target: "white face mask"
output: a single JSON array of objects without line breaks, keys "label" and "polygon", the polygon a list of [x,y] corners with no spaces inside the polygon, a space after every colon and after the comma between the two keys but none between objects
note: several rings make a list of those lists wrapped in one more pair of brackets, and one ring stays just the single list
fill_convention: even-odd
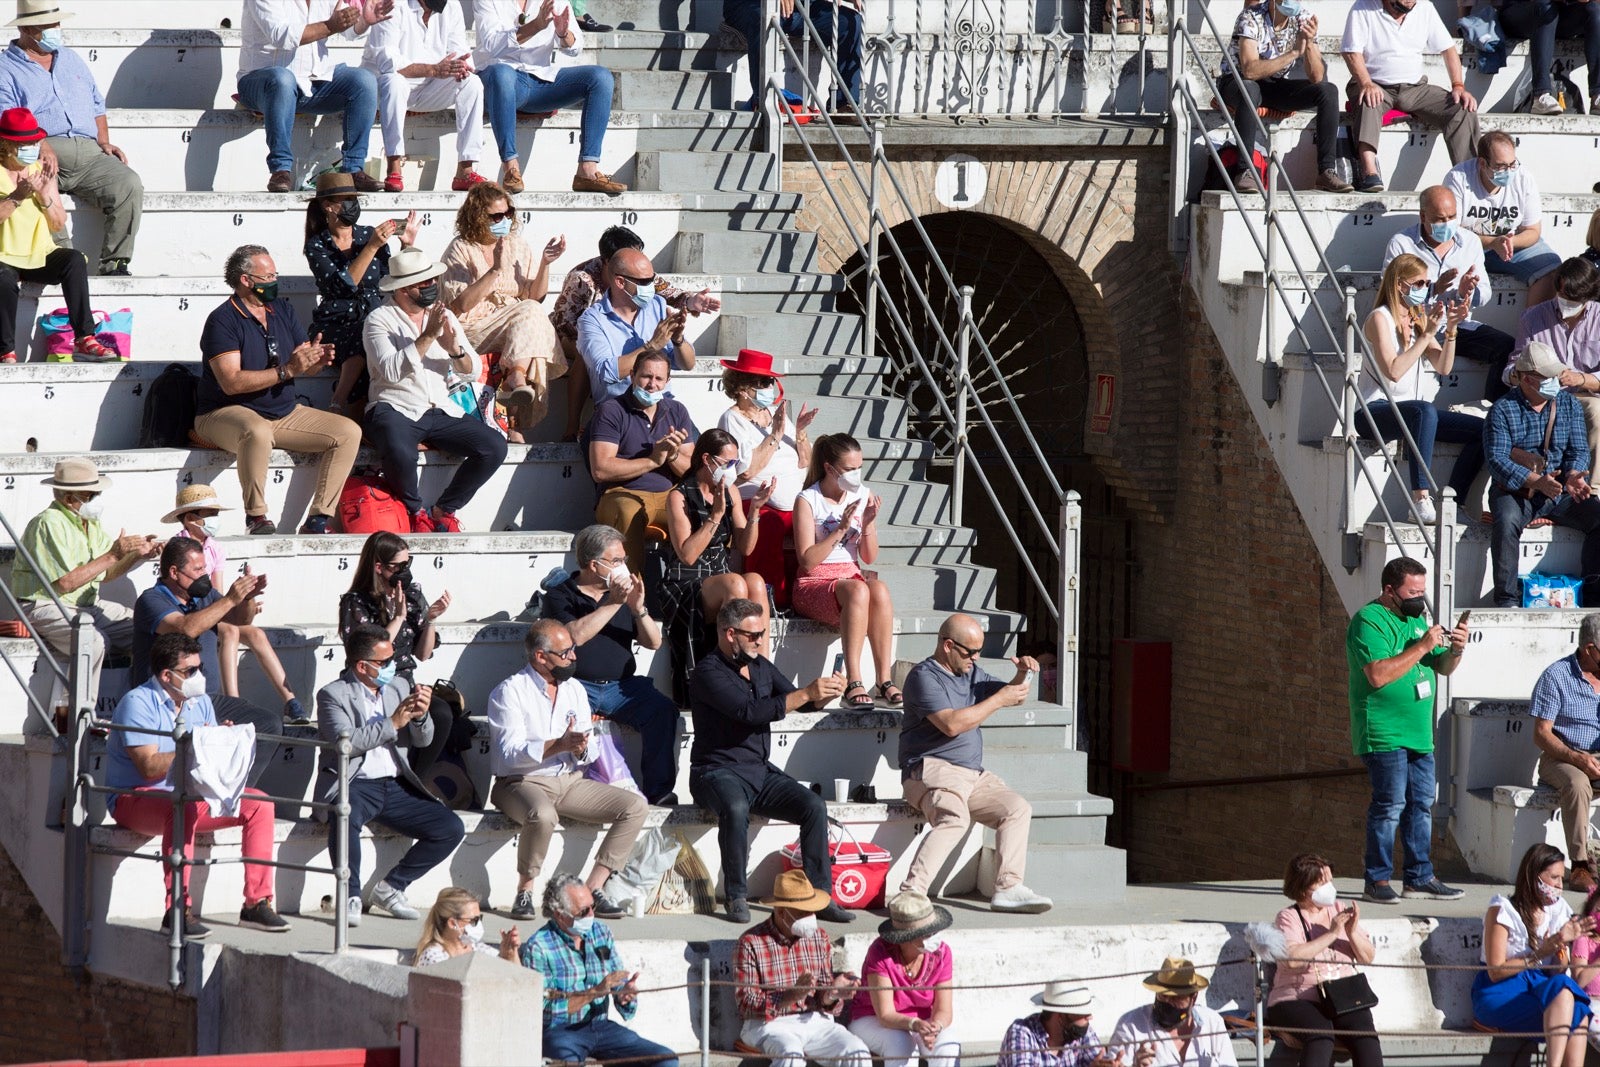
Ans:
[{"label": "white face mask", "polygon": [[942,939],[936,936],[931,936],[924,939],[923,944],[923,951],[928,954],[933,954],[938,952],[942,946]]},{"label": "white face mask", "polygon": [[484,933],[483,925],[481,917],[462,928],[460,934],[460,939],[463,944],[472,945],[482,942]]},{"label": "white face mask", "polygon": [[1563,319],[1572,317],[1580,312],[1584,307],[1586,302],[1582,301],[1574,301],[1565,299],[1558,296],[1557,301],[1560,315]]},{"label": "white face mask", "polygon": [[1337,899],[1337,890],[1332,881],[1319,884],[1312,892],[1311,897],[1312,902],[1318,906],[1323,907],[1333,906]]},{"label": "white face mask", "polygon": [[819,932],[819,924],[816,915],[808,914],[792,922],[791,933],[796,938],[811,937]]},{"label": "white face mask", "polygon": [[730,486],[735,482],[738,474],[736,465],[726,465],[716,469],[713,474],[713,484],[725,487]]},{"label": "white face mask", "polygon": [[571,929],[572,933],[580,937],[587,937],[592,930],[595,921],[593,915],[589,915],[573,919]]},{"label": "white face mask", "polygon": [[98,498],[81,503],[77,513],[80,518],[87,521],[97,521],[102,517],[104,508],[103,502]]},{"label": "white face mask", "polygon": [[838,474],[838,482],[840,487],[849,492],[854,492],[860,490],[862,486],[862,475],[861,468],[849,471],[841,470]]},{"label": "white face mask", "polygon": [[197,669],[184,680],[180,691],[186,701],[206,694],[206,680],[202,670]]}]

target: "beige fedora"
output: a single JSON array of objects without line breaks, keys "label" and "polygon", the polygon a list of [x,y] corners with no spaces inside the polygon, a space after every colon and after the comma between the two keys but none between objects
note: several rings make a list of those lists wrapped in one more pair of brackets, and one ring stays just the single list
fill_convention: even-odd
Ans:
[{"label": "beige fedora", "polygon": [[41,480],[43,484],[60,491],[81,492],[102,492],[111,485],[111,480],[99,474],[96,464],[85,458],[73,457],[60,460],[56,463],[53,475]]},{"label": "beige fedora", "polygon": [[820,912],[832,902],[829,892],[812,887],[803,870],[789,870],[779,875],[775,881],[773,895],[759,901],[763,906],[809,912]]},{"label": "beige fedora", "polygon": [[1209,980],[1198,974],[1194,965],[1188,958],[1168,957],[1163,962],[1160,969],[1143,980],[1144,987],[1152,992],[1182,995],[1196,993],[1208,987]]}]

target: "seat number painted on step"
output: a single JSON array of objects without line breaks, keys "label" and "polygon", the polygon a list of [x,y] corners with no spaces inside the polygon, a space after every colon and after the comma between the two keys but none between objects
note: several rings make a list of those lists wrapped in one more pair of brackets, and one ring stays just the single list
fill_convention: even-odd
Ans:
[{"label": "seat number painted on step", "polygon": [[1352,215],[1352,226],[1372,226],[1375,222],[1375,214],[1370,212],[1365,212]]},{"label": "seat number painted on step", "polygon": [[1553,214],[1548,216],[1550,228],[1556,228],[1565,227],[1570,228],[1576,225],[1576,217],[1572,214]]},{"label": "seat number painted on step", "polygon": [[639,216],[637,211],[629,210],[621,211],[621,216],[622,224],[629,226],[637,225]]},{"label": "seat number painted on step", "polygon": [[1518,302],[1518,294],[1514,291],[1510,291],[1496,290],[1495,295],[1496,304],[1504,306],[1516,306]]},{"label": "seat number painted on step", "polygon": [[436,555],[433,559],[432,564],[433,569],[438,570],[442,570],[445,564],[444,557],[440,555]]},{"label": "seat number painted on step", "polygon": [[1523,720],[1519,718],[1507,720],[1505,732],[1511,734],[1516,734],[1521,732],[1523,727]]}]

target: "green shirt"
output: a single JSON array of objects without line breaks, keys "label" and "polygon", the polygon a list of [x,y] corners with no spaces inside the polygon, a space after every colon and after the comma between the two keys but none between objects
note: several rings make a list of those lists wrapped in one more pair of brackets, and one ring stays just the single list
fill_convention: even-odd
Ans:
[{"label": "green shirt", "polygon": [[1434,748],[1434,695],[1436,683],[1435,665],[1446,652],[1437,650],[1426,655],[1399,678],[1378,689],[1369,684],[1364,671],[1365,665],[1397,655],[1430,627],[1425,618],[1404,618],[1375,600],[1356,612],[1347,629],[1346,645],[1349,668],[1349,689],[1352,747],[1358,756],[1401,749],[1430,753]]},{"label": "green shirt", "polygon": [[[35,574],[19,552],[13,564],[12,581],[13,592],[19,600],[48,600],[47,587],[71,571],[111,550],[114,544],[98,520],[83,521],[59,500],[28,522],[22,537],[23,545],[42,570],[43,574]],[[63,603],[81,607],[94,605],[102,578],[96,577],[71,593],[59,594]]]}]

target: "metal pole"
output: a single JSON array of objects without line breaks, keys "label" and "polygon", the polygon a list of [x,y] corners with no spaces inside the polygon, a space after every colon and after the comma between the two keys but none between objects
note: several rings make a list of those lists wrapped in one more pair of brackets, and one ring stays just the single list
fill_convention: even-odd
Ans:
[{"label": "metal pole", "polygon": [[1257,1067],[1265,1067],[1264,1037],[1265,1025],[1264,1020],[1266,991],[1267,987],[1264,964],[1258,956],[1253,961],[1255,972],[1255,1019],[1254,1038]]},{"label": "metal pole", "polygon": [[[1341,430],[1344,440],[1345,482],[1342,506],[1342,521],[1345,534],[1350,537],[1358,532],[1355,528],[1354,507],[1357,483],[1357,470],[1358,456],[1356,440],[1357,436],[1355,424],[1356,396],[1361,368],[1361,356],[1356,340],[1356,314],[1355,309],[1356,291],[1353,286],[1346,286],[1344,292],[1345,337],[1344,342],[1345,370],[1342,398],[1342,419]],[[1348,556],[1344,564],[1351,566]]]},{"label": "metal pole", "polygon": [[758,109],[764,129],[766,150],[770,158],[771,186],[774,192],[782,192],[782,154],[783,118],[779,111],[781,92],[782,75],[779,65],[782,54],[781,44],[778,39],[778,0],[763,0],[760,48],[765,79],[757,88],[758,99],[753,103]]},{"label": "metal pole", "polygon": [[710,943],[707,942],[707,955],[701,960],[700,1002],[701,1013],[700,1040],[700,1067],[710,1067],[711,988],[710,969]]},{"label": "metal pole", "polygon": [[169,959],[169,985],[175,992],[183,985],[182,954],[187,910],[184,845],[186,840],[184,798],[192,734],[179,705],[173,732],[175,742],[174,763],[176,774],[172,776],[172,828],[171,847],[163,860],[168,869],[170,903],[168,907],[169,933],[168,941]]},{"label": "metal pole", "polygon": [[[1184,15],[1177,3],[1171,10],[1168,47],[1170,172],[1171,176],[1171,218],[1169,222],[1169,248],[1176,253],[1186,251],[1188,242],[1186,228],[1188,209],[1187,201],[1189,178],[1189,116],[1182,105],[1180,68],[1181,56],[1180,42],[1184,28]],[[1084,32],[1089,32],[1088,11],[1086,2]]]},{"label": "metal pole", "polygon": [[874,119],[871,126],[869,144],[870,158],[868,196],[868,209],[869,213],[867,241],[868,250],[865,337],[865,354],[870,359],[875,358],[878,288],[881,275],[879,264],[879,229],[880,213],[879,170],[882,153],[882,122]]},{"label": "metal pole", "polygon": [[1078,748],[1077,709],[1079,662],[1079,603],[1082,533],[1082,510],[1080,493],[1068,489],[1061,509],[1058,545],[1060,552],[1058,602],[1060,606],[1057,641],[1057,699],[1066,712],[1067,743],[1074,749]]},{"label": "metal pole", "polygon": [[[1269,407],[1275,405],[1281,395],[1281,349],[1276,336],[1276,299],[1279,283],[1276,270],[1279,238],[1275,207],[1275,189],[1277,169],[1272,157],[1273,140],[1269,131],[1266,146],[1268,155],[1265,188],[1263,192],[1266,254],[1264,268],[1264,334],[1266,346],[1263,387],[1263,398]],[[1253,144],[1241,147],[1247,168],[1254,169]],[[1264,128],[1264,123],[1259,116],[1252,115],[1253,122],[1241,122],[1244,129],[1254,131]]]},{"label": "metal pole", "polygon": [[333,816],[335,829],[334,860],[336,883],[335,916],[335,952],[342,953],[348,948],[348,906],[350,898],[350,871],[348,851],[348,835],[350,810],[349,795],[349,759],[352,752],[352,731],[344,729],[339,732],[337,746],[337,803]]},{"label": "metal pole", "polygon": [[63,862],[62,963],[69,968],[79,968],[87,963],[88,865],[86,844],[88,836],[87,813],[78,779],[82,762],[81,740],[85,734],[80,727],[82,716],[90,714],[88,688],[88,653],[93,637],[93,619],[86,613],[81,613],[73,619],[68,687],[71,713],[68,717],[65,751],[57,754],[56,761],[65,767],[65,791],[59,806],[52,804],[48,817],[64,823]]},{"label": "metal pole", "polygon": [[967,445],[968,397],[970,390],[970,355],[973,328],[972,307],[973,285],[962,285],[959,290],[959,316],[957,354],[958,358],[956,387],[957,399],[952,484],[948,522],[953,526],[960,524],[964,513],[964,486]]}]

